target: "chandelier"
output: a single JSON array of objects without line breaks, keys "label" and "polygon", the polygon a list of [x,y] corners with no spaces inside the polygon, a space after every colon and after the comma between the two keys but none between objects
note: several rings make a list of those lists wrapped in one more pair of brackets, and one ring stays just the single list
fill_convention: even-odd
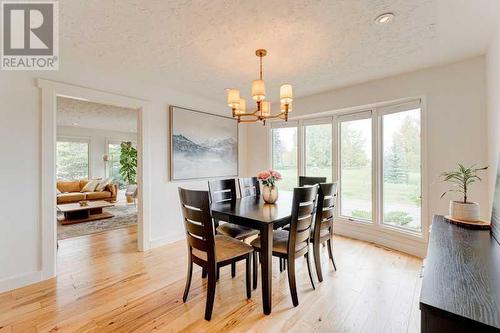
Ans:
[{"label": "chandelier", "polygon": [[226,89],[227,93],[227,104],[232,110],[232,116],[238,120],[238,122],[256,122],[260,121],[265,125],[266,120],[271,119],[281,119],[287,121],[288,119],[288,113],[292,111],[292,103],[293,99],[292,86],[289,84],[285,84],[280,87],[280,112],[275,115],[271,115],[271,102],[266,100],[265,83],[263,79],[262,62],[262,58],[267,55],[267,51],[264,49],[258,49],[255,53],[260,60],[260,72],[259,79],[252,82],[252,97],[256,104],[256,109],[247,113],[246,106],[246,100],[240,97],[240,93],[238,89],[232,88]]}]

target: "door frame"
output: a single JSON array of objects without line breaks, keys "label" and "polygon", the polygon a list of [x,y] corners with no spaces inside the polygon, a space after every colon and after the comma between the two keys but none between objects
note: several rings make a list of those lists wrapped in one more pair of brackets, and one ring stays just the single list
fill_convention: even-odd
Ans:
[{"label": "door frame", "polygon": [[148,127],[151,109],[150,102],[146,100],[65,83],[42,79],[36,79],[36,86],[40,89],[41,103],[41,193],[40,221],[41,237],[41,279],[45,280],[57,276],[57,229],[55,221],[57,220],[56,205],[56,146],[57,130],[56,117],[58,96],[78,99],[92,102],[136,109],[138,110],[138,194],[138,251],[144,251],[150,249],[150,193],[151,185],[150,180],[149,127]]}]

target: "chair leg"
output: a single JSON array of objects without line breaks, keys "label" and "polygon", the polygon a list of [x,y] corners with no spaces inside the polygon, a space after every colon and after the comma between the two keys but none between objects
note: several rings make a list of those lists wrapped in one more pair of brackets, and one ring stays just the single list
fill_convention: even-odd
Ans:
[{"label": "chair leg", "polygon": [[205,319],[210,322],[212,313],[214,303],[216,284],[216,275],[218,270],[215,264],[212,268],[211,264],[208,268],[208,275],[207,292],[207,296],[205,314]]},{"label": "chair leg", "polygon": [[249,253],[246,258],[246,289],[247,299],[250,299],[251,297],[251,257]]},{"label": "chair leg", "polygon": [[189,254],[188,261],[188,268],[185,287],[183,298],[183,302],[186,302],[190,287],[192,276],[193,263],[191,259],[191,257]]},{"label": "chair leg", "polygon": [[202,278],[206,278],[207,276],[207,271],[205,267],[203,267],[202,270]]},{"label": "chair leg", "polygon": [[288,276],[289,284],[292,300],[293,305],[296,306],[299,304],[298,299],[296,287],[295,272],[295,258],[290,258],[290,256],[287,260],[287,264]]},{"label": "chair leg", "polygon": [[279,258],[279,266],[280,272],[283,272],[283,262],[282,258]]},{"label": "chair leg", "polygon": [[327,241],[328,245],[327,243],[328,246],[327,246],[329,254],[329,258],[331,259],[335,272],[337,270],[336,267],[333,257],[333,249],[331,239],[328,239]]},{"label": "chair leg", "polygon": [[319,282],[322,282],[323,280],[321,265],[320,246],[320,244],[315,242],[314,244],[313,242],[313,252],[316,270]]},{"label": "chair leg", "polygon": [[315,289],[314,278],[313,280],[311,260],[309,253],[308,251],[306,254],[306,256],[308,271],[310,279],[313,289]]},{"label": "chair leg", "polygon": [[254,290],[257,288],[257,284],[258,266],[258,254],[255,250],[253,253],[253,288]]},{"label": "chair leg", "polygon": [[236,262],[233,262],[231,265],[231,275],[233,279],[236,275]]}]

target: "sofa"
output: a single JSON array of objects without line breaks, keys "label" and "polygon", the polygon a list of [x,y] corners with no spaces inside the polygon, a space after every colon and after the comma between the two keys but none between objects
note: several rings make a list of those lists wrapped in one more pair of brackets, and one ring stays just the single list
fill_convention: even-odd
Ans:
[{"label": "sofa", "polygon": [[57,204],[74,203],[84,200],[92,201],[101,200],[112,202],[116,202],[118,188],[116,184],[111,183],[106,186],[103,191],[99,192],[80,192],[89,181],[90,180],[77,180],[75,181],[58,181],[56,186],[58,190],[57,197]]}]

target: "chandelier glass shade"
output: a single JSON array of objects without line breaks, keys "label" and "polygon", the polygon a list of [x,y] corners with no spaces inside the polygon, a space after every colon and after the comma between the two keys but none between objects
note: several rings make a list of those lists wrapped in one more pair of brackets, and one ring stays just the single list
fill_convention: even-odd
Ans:
[{"label": "chandelier glass shade", "polygon": [[292,85],[288,84],[285,84],[280,87],[280,111],[277,115],[272,115],[271,110],[271,102],[266,99],[266,93],[265,82],[263,79],[262,62],[262,58],[267,55],[267,51],[263,49],[256,50],[256,55],[260,60],[260,72],[259,79],[253,81],[251,86],[252,98],[256,104],[256,109],[248,112],[246,108],[246,100],[240,96],[240,92],[239,89],[233,88],[226,89],[227,95],[227,105],[232,109],[232,116],[238,120],[238,122],[257,122],[261,121],[265,125],[266,120],[271,119],[281,119],[287,121],[289,112],[292,112],[293,92]]}]

